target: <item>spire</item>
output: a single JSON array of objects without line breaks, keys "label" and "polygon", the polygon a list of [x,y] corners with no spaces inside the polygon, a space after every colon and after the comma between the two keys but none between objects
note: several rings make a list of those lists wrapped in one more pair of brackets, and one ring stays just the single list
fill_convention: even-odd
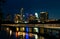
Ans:
[{"label": "spire", "polygon": [[21,16],[22,21],[23,19],[23,8],[21,8],[20,12]]}]

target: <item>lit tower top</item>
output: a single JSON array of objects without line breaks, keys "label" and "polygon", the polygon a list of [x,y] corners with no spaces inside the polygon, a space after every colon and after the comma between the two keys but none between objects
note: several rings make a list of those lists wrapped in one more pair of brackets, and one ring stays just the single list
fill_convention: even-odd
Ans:
[{"label": "lit tower top", "polygon": [[38,15],[37,11],[35,14],[35,15],[38,19],[39,18]]},{"label": "lit tower top", "polygon": [[21,16],[22,21],[23,19],[23,8],[21,8],[20,12]]},{"label": "lit tower top", "polygon": [[22,15],[23,12],[23,8],[22,7],[20,11]]},{"label": "lit tower top", "polygon": [[43,14],[43,13],[47,13],[45,12],[39,12]]}]

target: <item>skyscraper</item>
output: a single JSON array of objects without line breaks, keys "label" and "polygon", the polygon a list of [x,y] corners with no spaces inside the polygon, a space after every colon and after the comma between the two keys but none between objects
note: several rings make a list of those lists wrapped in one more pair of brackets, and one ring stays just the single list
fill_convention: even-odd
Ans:
[{"label": "skyscraper", "polygon": [[14,18],[14,22],[17,23],[22,23],[22,18],[20,14],[15,14]]},{"label": "skyscraper", "polygon": [[40,22],[44,22],[42,23],[47,22],[48,18],[48,12],[40,12]]},{"label": "skyscraper", "polygon": [[21,8],[20,13],[23,21],[23,8]]}]

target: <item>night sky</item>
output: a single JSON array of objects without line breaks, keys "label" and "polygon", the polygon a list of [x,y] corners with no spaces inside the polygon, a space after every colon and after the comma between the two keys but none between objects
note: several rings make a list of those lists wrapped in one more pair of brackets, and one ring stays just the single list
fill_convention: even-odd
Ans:
[{"label": "night sky", "polygon": [[9,13],[13,15],[13,14],[18,13],[19,13],[21,8],[23,7],[24,9],[24,13],[33,13],[34,15],[35,12],[40,13],[42,11],[48,11],[50,20],[51,18],[55,19],[59,19],[60,17],[60,0],[6,0],[6,1],[3,6],[3,10],[4,14],[5,14]]}]

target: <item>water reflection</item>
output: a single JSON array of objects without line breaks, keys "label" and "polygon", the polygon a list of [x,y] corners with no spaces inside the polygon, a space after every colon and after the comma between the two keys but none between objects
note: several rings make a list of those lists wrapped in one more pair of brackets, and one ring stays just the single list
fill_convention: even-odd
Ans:
[{"label": "water reflection", "polygon": [[[52,38],[56,39],[60,39],[59,38],[60,35],[58,30],[52,29],[48,29],[44,28],[46,29],[42,28],[34,27],[33,28],[31,27],[25,26],[27,27],[14,27],[11,29],[8,27],[3,27],[3,28],[0,32],[0,38],[3,39],[54,39]],[[13,28],[17,29],[15,30],[17,31],[13,31],[14,29]],[[39,29],[40,29],[40,30],[39,31]]]}]

